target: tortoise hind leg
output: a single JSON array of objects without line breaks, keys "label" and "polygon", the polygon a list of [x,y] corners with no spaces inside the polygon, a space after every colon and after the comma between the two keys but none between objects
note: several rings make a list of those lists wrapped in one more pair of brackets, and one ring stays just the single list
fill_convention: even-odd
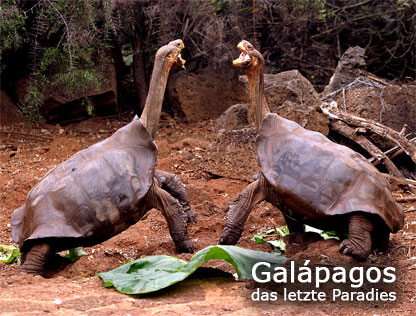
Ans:
[{"label": "tortoise hind leg", "polygon": [[175,244],[177,251],[181,253],[193,253],[193,246],[189,238],[187,228],[187,222],[183,208],[179,202],[174,197],[164,190],[156,186],[154,181],[148,193],[148,208],[155,208],[161,211],[167,222],[171,236]]},{"label": "tortoise hind leg", "polygon": [[340,251],[346,255],[352,256],[359,260],[365,260],[371,252],[372,248],[372,241],[371,234],[373,230],[374,226],[372,222],[368,218],[362,214],[358,213],[359,214],[354,214],[349,217],[349,222],[348,226],[349,230],[349,237],[343,241],[340,245]]},{"label": "tortoise hind leg", "polygon": [[43,276],[45,271],[45,264],[47,259],[52,252],[51,246],[46,243],[40,243],[34,245],[27,253],[23,253],[22,256],[23,262],[20,271],[30,274]]}]

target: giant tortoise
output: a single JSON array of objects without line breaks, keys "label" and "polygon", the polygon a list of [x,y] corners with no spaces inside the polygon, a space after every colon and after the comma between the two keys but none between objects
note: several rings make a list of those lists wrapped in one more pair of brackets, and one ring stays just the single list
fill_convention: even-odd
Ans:
[{"label": "giant tortoise", "polygon": [[234,66],[245,69],[249,81],[251,106],[249,111],[257,128],[260,126],[256,140],[256,157],[262,172],[257,180],[252,183],[235,198],[229,207],[225,229],[220,239],[220,244],[236,244],[240,237],[246,221],[253,207],[264,199],[277,207],[282,212],[291,233],[303,233],[305,224],[324,229],[346,231],[350,236],[340,244],[340,251],[361,260],[365,260],[373,248],[386,246],[390,232],[395,233],[404,225],[404,215],[402,209],[393,199],[387,180],[363,156],[344,146],[336,144],[317,132],[306,130],[296,123],[269,112],[263,93],[263,76],[264,60],[261,54],[247,41],[241,41],[237,47],[242,51],[240,57],[233,61]]},{"label": "giant tortoise", "polygon": [[148,210],[155,208],[161,211],[167,221],[171,236],[179,252],[192,252],[193,248],[187,232],[187,222],[195,216],[190,209],[188,196],[178,177],[167,172],[156,170],[157,160],[157,148],[152,138],[157,126],[168,74],[172,65],[179,62],[184,63],[179,54],[184,46],[182,40],[175,40],[157,51],[149,92],[144,110],[140,120],[136,115],[130,123],[116,131],[112,136],[77,153],[48,172],[30,191],[25,204],[17,209],[12,216],[12,236],[14,241],[19,244],[22,254],[22,271],[33,274],[43,274],[49,257],[60,251],[80,246],[92,246],[116,235],[141,219]]}]

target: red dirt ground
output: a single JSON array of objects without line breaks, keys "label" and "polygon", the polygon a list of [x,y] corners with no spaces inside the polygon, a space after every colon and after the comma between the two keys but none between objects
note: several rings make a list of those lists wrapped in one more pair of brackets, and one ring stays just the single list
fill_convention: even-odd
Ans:
[{"label": "red dirt ground", "polygon": [[[231,276],[197,276],[157,293],[143,296],[131,296],[120,294],[113,288],[105,288],[102,281],[94,275],[98,272],[108,271],[130,260],[146,255],[168,254],[189,260],[190,254],[177,254],[167,228],[167,224],[159,212],[152,210],[138,223],[112,239],[90,248],[83,248],[89,253],[49,279],[18,273],[18,264],[0,264],[0,315],[283,315],[416,315],[416,249],[414,241],[416,237],[416,202],[402,204],[406,212],[406,223],[404,229],[394,236],[387,252],[373,255],[373,261],[363,265],[389,266],[394,265],[398,268],[396,287],[398,294],[398,301],[394,303],[301,303],[284,302],[280,294],[278,301],[271,303],[252,303],[250,296],[257,286],[254,282],[237,281]],[[126,124],[129,120],[95,118],[81,123],[63,127],[59,126],[19,124],[1,129],[0,176],[0,244],[13,244],[10,232],[10,221],[13,211],[24,203],[27,193],[47,171],[79,150],[107,137],[118,128]],[[231,199],[249,183],[225,177],[210,177],[204,170],[202,156],[210,143],[215,139],[212,122],[207,121],[190,125],[174,123],[171,119],[164,119],[156,138],[159,149],[159,169],[175,172],[186,184],[193,210],[197,215],[198,222],[189,226],[189,232],[196,251],[209,245],[216,244],[223,230],[227,206]],[[251,214],[244,231],[239,246],[259,250],[270,251],[267,245],[257,245],[249,239],[254,235],[284,223],[279,211],[263,201]],[[314,242],[305,250],[296,253],[289,245],[289,257],[293,259],[309,259],[313,262],[323,262],[328,265],[347,264],[360,265],[354,260],[339,253],[337,240]],[[234,273],[232,266],[222,261],[211,261],[203,266],[219,268],[224,271]],[[395,188],[394,196],[407,195],[401,188]]]}]

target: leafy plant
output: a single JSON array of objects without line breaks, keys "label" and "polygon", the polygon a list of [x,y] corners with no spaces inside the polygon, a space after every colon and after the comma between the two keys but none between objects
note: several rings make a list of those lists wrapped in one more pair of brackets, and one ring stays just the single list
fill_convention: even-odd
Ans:
[{"label": "leafy plant", "polygon": [[[279,253],[277,254],[282,254],[286,253],[286,244],[282,238],[290,233],[287,226],[282,226],[266,231],[268,232],[257,234],[250,239],[258,244],[268,243],[271,247],[273,251]],[[348,237],[348,234],[344,233],[340,233],[336,231],[325,231],[306,225],[305,226],[305,232],[312,232],[317,233],[325,240],[330,239],[334,239],[339,240]]]},{"label": "leafy plant", "polygon": [[20,260],[20,256],[21,254],[19,249],[13,246],[7,245],[0,245],[0,262],[7,263],[12,263],[16,258],[16,260]]},{"label": "leafy plant", "polygon": [[73,262],[75,262],[82,256],[88,255],[81,247],[77,247],[69,250],[68,254],[64,255],[64,257],[69,259]]},{"label": "leafy plant", "polygon": [[246,279],[252,279],[252,267],[257,263],[261,261],[270,263],[272,269],[285,263],[287,259],[276,254],[245,249],[234,246],[228,246],[218,245],[204,248],[195,254],[188,263],[180,259],[174,257],[163,255],[145,257],[126,264],[110,271],[97,274],[104,282],[106,287],[114,286],[119,291],[125,294],[141,294],[153,292],[167,287],[183,280],[195,271],[202,263],[207,262],[212,259],[221,259],[225,260],[233,265],[239,277]]}]

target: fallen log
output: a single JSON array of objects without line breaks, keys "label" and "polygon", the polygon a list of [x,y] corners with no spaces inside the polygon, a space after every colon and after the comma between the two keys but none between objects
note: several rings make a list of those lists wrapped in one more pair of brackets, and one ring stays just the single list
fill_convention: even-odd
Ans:
[{"label": "fallen log", "polygon": [[405,153],[409,155],[412,160],[416,163],[416,146],[403,135],[399,132],[382,124],[372,120],[362,118],[340,110],[338,108],[336,102],[331,102],[330,106],[322,107],[323,112],[329,115],[331,120],[335,121],[338,120],[342,121],[348,124],[348,125],[366,129],[381,136],[390,140],[397,144]]},{"label": "fallen log", "polygon": [[402,173],[399,170],[389,158],[384,154],[382,150],[381,150],[365,137],[361,135],[357,135],[354,129],[350,127],[345,123],[341,121],[338,121],[331,123],[331,128],[339,133],[344,136],[352,140],[358,144],[370,154],[372,155],[375,160],[384,164],[390,173],[394,176],[399,177],[403,177]]},{"label": "fallen log", "polygon": [[416,201],[416,196],[408,196],[406,197],[396,198],[395,200],[398,202],[411,202]]}]

